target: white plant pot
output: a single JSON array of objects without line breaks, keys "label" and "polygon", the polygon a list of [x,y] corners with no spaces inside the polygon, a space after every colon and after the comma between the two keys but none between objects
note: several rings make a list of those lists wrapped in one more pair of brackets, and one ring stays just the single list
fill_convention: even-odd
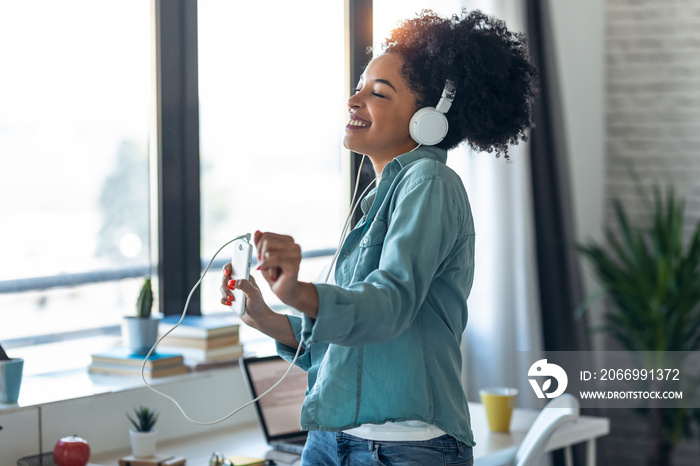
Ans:
[{"label": "white plant pot", "polygon": [[130,441],[133,456],[142,458],[155,456],[157,437],[157,431],[153,430],[148,432],[140,432],[132,429],[129,431],[130,435]]},{"label": "white plant pot", "polygon": [[122,320],[122,337],[125,346],[131,349],[134,354],[144,355],[148,353],[157,340],[158,332],[158,327],[160,319],[156,318],[142,318],[127,316]]}]

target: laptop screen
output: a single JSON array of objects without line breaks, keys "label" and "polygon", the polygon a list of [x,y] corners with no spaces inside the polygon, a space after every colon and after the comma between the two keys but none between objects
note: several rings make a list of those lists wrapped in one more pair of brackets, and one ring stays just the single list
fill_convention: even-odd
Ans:
[{"label": "laptop screen", "polygon": [[[255,403],[257,414],[268,443],[293,437],[297,437],[304,432],[300,429],[300,415],[307,385],[307,374],[297,366],[293,366],[286,378],[269,393]],[[267,357],[247,357],[241,359],[241,364],[248,387],[253,398],[258,397],[272,386],[282,377],[289,367],[289,363],[278,356],[271,356]]]}]

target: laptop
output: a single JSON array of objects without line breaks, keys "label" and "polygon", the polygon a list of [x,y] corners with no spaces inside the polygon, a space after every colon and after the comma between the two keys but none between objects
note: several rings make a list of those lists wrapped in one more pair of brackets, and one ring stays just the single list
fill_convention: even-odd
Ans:
[{"label": "laptop", "polygon": [[[269,393],[254,403],[259,422],[267,443],[275,450],[298,454],[302,453],[308,432],[300,429],[300,415],[307,385],[307,373],[294,365],[283,381]],[[260,357],[250,356],[241,358],[240,363],[249,392],[254,399],[274,385],[283,375],[289,367],[289,363],[276,355],[274,356]]]}]

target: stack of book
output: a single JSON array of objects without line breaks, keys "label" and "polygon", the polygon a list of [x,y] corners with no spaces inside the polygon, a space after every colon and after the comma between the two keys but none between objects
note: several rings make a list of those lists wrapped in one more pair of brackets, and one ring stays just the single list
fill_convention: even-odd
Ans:
[{"label": "stack of book", "polygon": [[168,331],[173,330],[161,341],[158,348],[164,351],[182,354],[185,359],[185,363],[192,366],[196,370],[230,364],[237,361],[239,357],[243,355],[243,346],[240,342],[239,335],[239,323],[232,318],[215,316],[185,316],[181,324],[175,327],[180,319],[179,315],[165,316],[161,321],[159,327],[160,336],[165,335]]},{"label": "stack of book", "polygon": [[[128,348],[120,347],[116,347],[101,353],[92,354],[92,361],[87,370],[92,373],[123,375],[140,376],[145,355],[139,355],[132,352]],[[146,363],[144,370],[144,376],[148,378],[154,378],[170,376],[189,372],[188,368],[184,363],[184,357],[180,354],[158,352],[151,355]]]}]

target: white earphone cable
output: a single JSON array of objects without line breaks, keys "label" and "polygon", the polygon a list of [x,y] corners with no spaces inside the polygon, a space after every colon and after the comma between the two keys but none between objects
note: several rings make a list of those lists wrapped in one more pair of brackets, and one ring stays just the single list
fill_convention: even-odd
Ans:
[{"label": "white earphone cable", "polygon": [[355,197],[357,192],[361,175],[362,167],[367,156],[363,154],[358,170],[358,171],[353,192],[351,207],[342,229],[338,245],[334,254],[324,280],[324,283],[328,283],[330,275],[337,260],[343,243],[346,237],[349,226],[353,215],[364,196],[373,185],[377,178],[376,176],[368,185],[359,196]]}]

